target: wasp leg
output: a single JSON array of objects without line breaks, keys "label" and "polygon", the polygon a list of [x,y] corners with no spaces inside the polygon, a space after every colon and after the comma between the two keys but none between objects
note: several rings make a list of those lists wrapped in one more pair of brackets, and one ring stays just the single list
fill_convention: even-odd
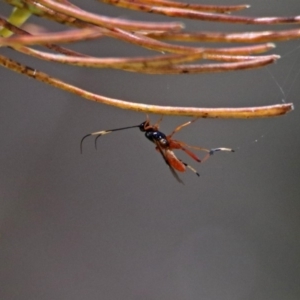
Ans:
[{"label": "wasp leg", "polygon": [[209,152],[202,160],[203,163],[205,161],[216,152],[220,151],[235,152],[233,149],[227,148],[216,148],[209,150]]},{"label": "wasp leg", "polygon": [[[200,158],[198,158],[196,154],[195,154],[191,151],[186,148],[190,148],[188,147],[190,146],[180,141],[176,140],[170,140],[168,139],[170,149],[176,149],[183,150],[188,155],[196,161],[199,162],[201,162]],[[208,153],[209,150],[206,149]]]},{"label": "wasp leg", "polygon": [[168,134],[168,138],[170,138],[176,133],[182,129],[182,128],[191,124],[198,120],[200,118],[196,118],[183,124],[178,126],[178,128],[177,126],[169,136]]},{"label": "wasp leg", "polygon": [[199,178],[200,176],[201,175],[197,172],[198,171],[186,163],[182,161],[181,161],[184,165],[197,175]]}]

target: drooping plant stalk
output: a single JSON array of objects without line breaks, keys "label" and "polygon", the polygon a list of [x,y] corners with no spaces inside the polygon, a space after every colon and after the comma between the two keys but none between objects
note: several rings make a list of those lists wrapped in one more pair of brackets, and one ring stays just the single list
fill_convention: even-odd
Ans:
[{"label": "drooping plant stalk", "polygon": [[[300,38],[300,28],[284,30],[236,33],[204,32],[189,32],[183,31],[183,24],[176,22],[161,23],[157,22],[145,22],[131,21],[94,14],[81,9],[66,0],[4,0],[15,7],[7,21],[0,17],[0,26],[2,26],[0,44],[22,53],[39,59],[83,67],[104,68],[114,68],[126,71],[150,74],[182,74],[210,72],[220,72],[251,69],[265,66],[277,60],[280,56],[262,54],[275,47],[271,42]],[[149,113],[192,116],[212,118],[249,118],[281,115],[293,109],[292,103],[257,108],[255,107],[234,109],[230,108],[215,108],[217,109],[160,106],[143,104],[114,99],[91,93],[62,81],[37,70],[20,64],[4,56],[0,56],[0,65],[91,100],[125,109],[129,109]],[[177,17],[216,22],[224,22],[238,24],[261,24],[265,25],[280,24],[300,24],[300,16],[290,17],[276,17],[258,18],[231,15],[230,13],[250,7],[246,5],[221,6],[190,4],[165,0],[101,0],[106,3],[131,9],[161,14],[171,17]],[[98,39],[104,37],[110,37],[161,53],[148,57],[99,58],[76,52],[56,44],[66,44],[78,41]],[[78,29],[56,33],[43,33],[35,36],[19,28],[32,14]],[[175,44],[179,42],[225,42],[230,43],[229,47],[222,48],[190,46]],[[42,45],[60,54],[55,54],[33,49],[30,45]],[[263,44],[240,46],[232,46],[233,43],[263,43]],[[205,63],[205,60],[216,61],[215,63]]]}]

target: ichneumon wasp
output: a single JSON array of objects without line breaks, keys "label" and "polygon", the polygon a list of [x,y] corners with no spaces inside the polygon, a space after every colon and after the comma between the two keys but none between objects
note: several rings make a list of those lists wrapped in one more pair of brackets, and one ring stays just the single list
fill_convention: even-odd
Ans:
[{"label": "ichneumon wasp", "polygon": [[[182,150],[193,159],[198,162],[203,162],[207,160],[213,154],[218,151],[223,151],[234,152],[234,150],[229,148],[214,148],[209,150],[205,148],[187,145],[186,143],[172,139],[173,135],[179,131],[184,127],[189,125],[197,120],[198,118],[194,119],[179,126],[174,129],[172,133],[167,136],[159,130],[159,125],[162,119],[162,118],[155,124],[151,126],[150,121],[148,115],[146,121],[138,125],[131,126],[95,132],[85,135],[82,139],[80,144],[81,154],[82,152],[82,146],[84,139],[90,136],[96,136],[95,141],[95,147],[97,150],[97,139],[102,136],[116,131],[124,130],[134,128],[138,128],[145,133],[146,138],[155,144],[157,150],[162,156],[165,162],[169,167],[171,172],[178,182],[183,183],[183,182],[175,171],[185,172],[187,167],[198,176],[201,175],[192,167],[178,158],[176,156],[173,150]],[[195,153],[188,149],[193,149],[203,151],[207,153],[205,157],[201,161]]]}]

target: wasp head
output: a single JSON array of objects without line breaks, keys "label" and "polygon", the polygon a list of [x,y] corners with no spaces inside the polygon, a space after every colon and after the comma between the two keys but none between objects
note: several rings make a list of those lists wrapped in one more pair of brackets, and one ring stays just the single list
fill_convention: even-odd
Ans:
[{"label": "wasp head", "polygon": [[148,126],[149,128],[150,122],[147,120],[145,121],[138,126],[140,130],[140,131],[145,132],[147,129]]}]

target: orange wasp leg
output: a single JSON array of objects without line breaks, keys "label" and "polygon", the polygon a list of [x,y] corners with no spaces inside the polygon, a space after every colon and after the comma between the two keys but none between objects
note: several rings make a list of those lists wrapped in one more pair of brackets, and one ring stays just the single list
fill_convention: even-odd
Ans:
[{"label": "orange wasp leg", "polygon": [[[185,148],[190,146],[180,141],[169,139],[169,137],[167,137],[167,141],[168,139],[170,149],[178,149],[182,150],[197,162],[201,162],[201,160],[191,151]],[[210,151],[206,149],[205,149],[208,153]]]},{"label": "orange wasp leg", "polygon": [[[235,152],[234,150],[230,148],[226,148],[222,147],[221,148],[217,148],[209,149],[211,150],[202,147],[192,146],[189,145],[182,142],[179,142],[181,145],[189,148],[201,151],[208,152],[206,156],[203,158],[201,162],[203,163],[205,161],[212,155],[216,152],[220,151]],[[190,152],[193,154],[195,153]]]},{"label": "orange wasp leg", "polygon": [[159,127],[159,125],[161,122],[163,118],[163,114],[160,118],[154,125],[150,125],[150,119],[148,115],[146,115],[146,119],[144,129],[146,131],[152,129],[156,131],[158,131]]},{"label": "orange wasp leg", "polygon": [[166,159],[168,160],[169,164],[173,166],[174,168],[175,169],[180,172],[184,172],[186,171],[186,167],[188,168],[198,176],[200,176],[200,174],[192,167],[186,163],[181,160],[177,158],[173,151],[172,151],[168,149],[168,150],[165,151]]},{"label": "orange wasp leg", "polygon": [[183,124],[178,126],[178,128],[177,126],[169,136],[168,134],[168,138],[170,138],[171,139],[173,135],[182,129],[182,128],[191,124],[198,120],[200,118],[196,118]]},{"label": "orange wasp leg", "polygon": [[[197,118],[196,118],[181,125],[180,125],[173,130],[171,134],[166,137],[169,144],[169,148],[170,150],[177,149],[184,151],[184,152],[196,161],[198,162],[203,162],[207,160],[210,156],[214,154],[214,152],[221,151],[226,151],[233,152],[235,151],[229,148],[218,148],[210,149],[210,150],[206,148],[194,146],[191,146],[183,142],[176,140],[172,140],[172,136],[183,128],[193,123],[199,119]],[[187,148],[203,151],[208,153],[207,154],[202,160],[202,161],[198,157],[197,155],[188,149]],[[197,171],[190,166],[185,163],[182,162],[185,166],[189,168],[198,175]],[[161,120],[156,124],[158,125],[160,121]]]},{"label": "orange wasp leg", "polygon": [[153,126],[157,131],[159,128],[159,126],[161,122],[162,121],[164,116],[162,114],[160,118]]},{"label": "orange wasp leg", "polygon": [[[176,140],[172,140],[172,136],[179,131],[184,127],[189,125],[198,120],[198,118],[196,118],[194,119],[176,127],[171,134],[167,136],[167,139],[169,143],[170,147],[170,149],[179,149],[184,151],[185,152],[192,158],[196,161],[199,162],[201,162],[201,160],[197,157],[198,156],[184,147],[188,147],[188,145],[182,142]],[[208,149],[207,151],[209,151]]]}]

